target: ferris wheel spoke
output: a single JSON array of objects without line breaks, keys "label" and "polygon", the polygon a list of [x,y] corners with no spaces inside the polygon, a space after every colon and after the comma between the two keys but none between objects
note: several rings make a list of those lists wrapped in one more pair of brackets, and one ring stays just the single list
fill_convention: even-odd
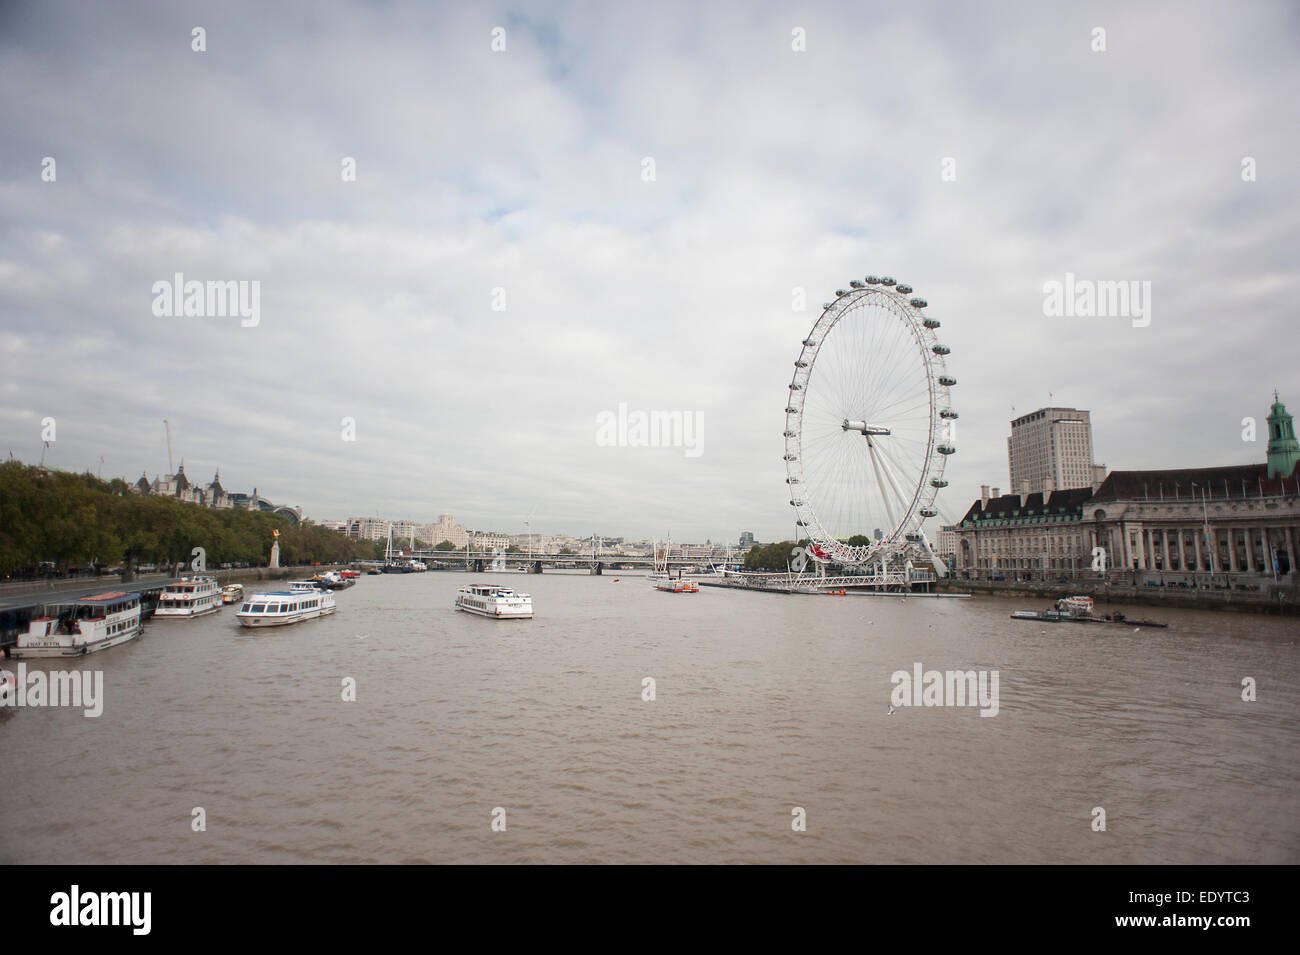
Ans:
[{"label": "ferris wheel spoke", "polygon": [[881,477],[881,462],[875,451],[874,445],[868,436],[867,441],[868,451],[877,480],[877,485],[881,488],[882,492],[881,496],[885,511],[892,529],[896,524],[893,511],[889,504],[888,496],[883,493],[884,489],[884,483]]},{"label": "ferris wheel spoke", "polygon": [[890,460],[887,454],[881,448],[880,455],[885,472],[900,500],[905,510],[910,510],[911,506],[911,500],[904,495],[893,475],[893,470],[890,465]]}]

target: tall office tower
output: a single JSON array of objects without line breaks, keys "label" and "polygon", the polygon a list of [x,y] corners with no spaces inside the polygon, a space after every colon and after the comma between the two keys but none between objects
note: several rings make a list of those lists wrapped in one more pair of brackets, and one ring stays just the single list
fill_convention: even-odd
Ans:
[{"label": "tall office tower", "polygon": [[1029,493],[1090,487],[1095,483],[1096,467],[1094,463],[1090,416],[1088,411],[1069,408],[1043,408],[1011,421],[1011,435],[1007,438],[1011,489],[1012,493],[1023,493],[1027,481]]}]

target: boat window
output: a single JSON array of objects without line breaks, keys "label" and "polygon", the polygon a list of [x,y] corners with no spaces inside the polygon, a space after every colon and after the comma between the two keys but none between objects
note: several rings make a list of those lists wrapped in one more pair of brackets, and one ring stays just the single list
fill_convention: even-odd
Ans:
[{"label": "boat window", "polygon": [[262,604],[253,604],[250,612],[255,613],[263,613],[266,609],[266,605]]}]

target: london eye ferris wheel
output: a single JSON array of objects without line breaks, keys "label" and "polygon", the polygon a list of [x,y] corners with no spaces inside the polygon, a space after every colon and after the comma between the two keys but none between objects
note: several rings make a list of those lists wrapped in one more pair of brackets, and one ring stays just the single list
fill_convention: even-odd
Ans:
[{"label": "london eye ferris wheel", "polygon": [[808,556],[823,563],[884,567],[909,558],[936,560],[922,529],[923,521],[936,515],[935,496],[948,483],[944,477],[945,459],[955,451],[955,412],[949,392],[956,383],[945,366],[949,349],[936,339],[940,322],[926,314],[927,301],[914,295],[911,286],[873,275],[836,291],[803,341],[790,384],[784,438],[790,500],[800,534],[808,538]]}]

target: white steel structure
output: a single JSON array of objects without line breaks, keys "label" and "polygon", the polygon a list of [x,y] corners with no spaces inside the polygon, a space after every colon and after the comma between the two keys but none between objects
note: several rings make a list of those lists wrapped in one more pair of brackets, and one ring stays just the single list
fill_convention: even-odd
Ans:
[{"label": "white steel structure", "polygon": [[[935,336],[941,323],[925,314],[926,300],[914,296],[912,288],[889,277],[868,276],[835,293],[804,340],[788,390],[784,438],[789,490],[799,535],[809,538],[808,556],[818,562],[872,568],[877,572],[904,570],[922,559],[945,573],[922,532],[923,521],[936,515],[935,496],[947,483],[943,476],[946,458],[955,451],[955,412],[950,403],[950,388],[956,384],[946,368],[947,349]],[[856,534],[867,538],[867,543],[847,543]]]}]

